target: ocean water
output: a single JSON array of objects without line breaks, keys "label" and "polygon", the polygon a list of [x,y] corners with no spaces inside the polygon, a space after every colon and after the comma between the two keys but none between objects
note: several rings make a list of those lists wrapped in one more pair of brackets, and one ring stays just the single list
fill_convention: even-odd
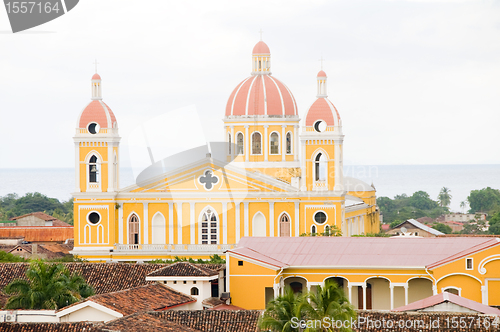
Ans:
[{"label": "ocean water", "polygon": [[[378,197],[385,196],[392,198],[396,195],[404,193],[408,195],[420,190],[426,191],[435,201],[442,186],[450,188],[452,197],[451,210],[461,212],[460,202],[466,200],[471,190],[481,189],[489,186],[496,189],[500,189],[500,165],[403,165],[363,166],[349,165],[344,168],[344,175],[357,178],[375,186]],[[0,197],[10,193],[16,193],[21,196],[28,192],[39,192],[62,201],[70,199],[74,188],[75,177],[73,168],[49,168],[47,169],[0,169]],[[131,169],[120,169],[120,182],[122,188],[134,183],[133,173]]]}]

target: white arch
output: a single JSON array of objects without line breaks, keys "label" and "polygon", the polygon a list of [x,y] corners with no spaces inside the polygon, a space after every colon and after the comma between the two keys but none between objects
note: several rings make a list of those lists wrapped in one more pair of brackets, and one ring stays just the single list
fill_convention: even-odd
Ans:
[{"label": "white arch", "polygon": [[[257,130],[255,131],[253,131],[250,135],[250,155],[262,155],[263,153],[263,136],[261,132]],[[259,134],[260,136],[260,153],[253,153],[253,148],[254,136],[255,134]]]},{"label": "white arch", "polygon": [[[282,148],[280,143],[281,141],[281,137],[280,133],[276,131],[271,131],[273,132],[269,133],[268,142],[269,155],[280,155],[281,153]],[[273,154],[272,152],[271,154],[271,136],[274,132],[275,133],[278,135],[278,141],[277,139],[278,147],[278,153]]]},{"label": "white arch", "polygon": [[291,236],[291,219],[290,214],[285,211],[283,211],[278,217],[278,236],[281,236],[281,219],[283,215],[285,215],[287,216],[289,221],[288,220],[289,226],[289,232]]},{"label": "white arch", "polygon": [[[98,243],[104,244],[104,232],[103,225],[101,224],[97,226],[97,239]],[[100,243],[99,241],[100,239]]]},{"label": "white arch", "polygon": [[482,281],[478,278],[472,275],[464,273],[452,273],[447,275],[446,275],[440,278],[436,281],[436,285],[443,279],[450,276],[458,275],[462,275],[467,276],[473,278],[478,281],[479,281],[482,286]]},{"label": "white arch", "polygon": [[328,188],[329,170],[329,161],[330,159],[328,154],[323,148],[319,148],[314,151],[312,161],[313,165],[313,181],[319,181],[315,179],[321,177],[317,176],[316,172],[316,159],[320,153],[325,159],[324,161],[320,161],[319,169],[320,175],[322,169],[325,174],[325,178],[321,181],[325,181]]},{"label": "white arch", "polygon": [[266,228],[266,219],[263,213],[259,211],[253,216],[252,221],[252,236],[257,237],[265,237],[267,233]]},{"label": "white arch", "polygon": [[103,159],[101,155],[95,150],[91,150],[86,156],[85,159],[85,163],[88,164],[90,160],[90,159],[94,154],[98,158],[98,162],[99,164],[102,163]]},{"label": "white arch", "polygon": [[[90,224],[89,226],[88,224],[84,226],[84,243],[87,244],[91,243],[91,231]],[[87,236],[88,233],[88,238]]]},{"label": "white arch", "polygon": [[316,233],[317,235],[318,231],[318,227],[315,225],[311,225],[311,234]]},{"label": "white arch", "polygon": [[444,288],[442,288],[442,292],[444,292],[448,290],[449,289],[453,289],[457,291],[458,292],[458,296],[461,296],[461,292],[462,288],[460,288],[453,286],[448,286]]},{"label": "white arch", "polygon": [[369,279],[373,279],[377,278],[384,279],[390,282],[388,283],[391,283],[391,280],[388,278],[383,276],[371,276],[367,278],[367,280],[366,278],[364,282],[366,285],[366,283]]},{"label": "white arch", "polygon": [[238,150],[238,135],[241,134],[243,138],[242,143],[242,151],[241,155],[244,155],[246,151],[245,150],[245,134],[243,132],[239,131],[235,133],[234,139],[234,143],[236,147],[235,155],[239,155]]},{"label": "white arch", "polygon": [[[212,205],[208,205],[203,208],[198,217],[198,232],[199,238],[197,243],[202,244],[203,239],[202,238],[202,226],[203,216],[209,209],[213,212],[216,217],[217,221],[217,228],[216,226],[217,231],[216,236],[217,234],[217,240],[219,243],[220,239],[219,215],[216,209],[211,206]],[[210,244],[211,239],[210,238],[211,234],[207,234],[209,238],[206,241]],[[209,230],[212,227],[208,227]]]},{"label": "white arch", "polygon": [[329,276],[323,279],[323,285],[327,279],[334,278],[341,278],[347,280],[348,283],[350,283],[349,279],[343,276],[337,275],[333,275],[335,276]]},{"label": "white arch", "polygon": [[[285,135],[285,153],[289,155],[290,155],[294,153],[294,147],[293,140],[294,140],[293,133],[291,131],[287,131]],[[289,133],[290,135],[290,153],[288,153],[286,152],[287,146],[286,138],[288,135]]]},{"label": "white arch", "polygon": [[[133,211],[128,215],[128,216],[126,220],[126,242],[124,240],[124,244],[125,243],[129,244],[130,236],[129,222],[132,215],[135,214],[137,217],[139,221],[139,225],[141,224],[141,220],[140,216],[137,212]],[[140,238],[140,226],[139,228],[139,240]]]},{"label": "white arch", "polygon": [[166,242],[166,220],[164,216],[161,212],[157,211],[152,218],[152,244],[165,244]]},{"label": "white arch", "polygon": [[425,279],[429,280],[434,283],[434,282],[430,277],[424,276],[417,277],[419,276],[415,277],[412,277],[408,279],[407,279],[406,283],[409,283],[411,280],[416,279]]},{"label": "white arch", "polygon": [[290,275],[292,276],[288,276],[284,278],[283,277],[283,281],[290,278],[299,278],[304,279],[308,284],[308,279],[302,276],[294,275]]}]

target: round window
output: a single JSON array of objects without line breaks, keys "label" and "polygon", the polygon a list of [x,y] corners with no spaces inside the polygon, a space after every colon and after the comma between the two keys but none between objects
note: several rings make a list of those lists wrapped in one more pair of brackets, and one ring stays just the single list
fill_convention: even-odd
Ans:
[{"label": "round window", "polygon": [[314,216],[314,220],[316,223],[321,224],[325,223],[327,219],[327,215],[322,211],[317,211]]},{"label": "round window", "polygon": [[92,134],[97,134],[99,132],[100,128],[99,124],[95,123],[92,123],[88,125],[88,131]]},{"label": "round window", "polygon": [[315,121],[314,127],[315,131],[320,132],[324,132],[326,129],[327,125],[325,121],[320,120],[316,122]]},{"label": "round window", "polygon": [[91,212],[88,216],[88,221],[93,224],[96,224],[100,222],[100,215],[96,212]]}]

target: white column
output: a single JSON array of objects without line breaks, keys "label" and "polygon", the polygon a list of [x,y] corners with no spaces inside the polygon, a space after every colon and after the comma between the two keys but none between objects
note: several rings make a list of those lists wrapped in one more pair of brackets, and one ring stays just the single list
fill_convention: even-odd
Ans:
[{"label": "white column", "polygon": [[349,303],[352,303],[352,286],[350,282],[348,282],[348,295]]},{"label": "white column", "polygon": [[178,244],[182,244],[182,207],[183,203],[181,201],[180,203],[176,203],[177,205],[177,219],[178,237]]},{"label": "white column", "polygon": [[144,216],[143,217],[143,222],[144,228],[143,226],[144,231],[143,238],[143,244],[148,244],[148,238],[149,232],[148,228],[149,224],[148,209],[148,203],[143,203]]},{"label": "white column", "polygon": [[365,282],[362,286],[363,292],[363,310],[366,310],[366,290],[367,286]]},{"label": "white column", "polygon": [[249,236],[249,212],[248,207],[249,203],[248,202],[244,202],[244,236]]},{"label": "white column", "polygon": [[240,233],[241,235],[240,226],[240,222],[241,224],[240,217],[240,203],[238,202],[239,203],[235,203],[235,239],[236,241],[234,242],[238,243],[240,239]]},{"label": "white column", "polygon": [[223,238],[223,244],[227,244],[227,202],[223,202],[222,204],[223,214],[223,228],[222,232]]},{"label": "white column", "polygon": [[275,284],[273,285],[274,295],[275,300],[279,295],[279,293],[280,289],[279,284]]},{"label": "white column", "polygon": [[169,244],[173,244],[174,242],[174,217],[173,210],[174,206],[173,202],[169,202],[168,204],[169,208],[168,207],[169,213],[168,221],[169,225],[168,229],[169,237]]},{"label": "white column", "polygon": [[300,221],[300,215],[299,202],[295,202],[295,236],[298,237],[299,237],[300,233],[300,224],[299,219]]},{"label": "white column", "polygon": [[487,305],[488,305],[488,292],[487,281],[485,286],[481,286],[482,302],[482,304]]},{"label": "white column", "polygon": [[264,155],[265,161],[268,161],[269,147],[269,142],[268,131],[269,125],[264,125],[264,132],[263,143],[262,141],[264,148]]},{"label": "white column", "polygon": [[79,142],[75,142],[75,192],[80,192],[80,162],[79,158],[80,150],[79,146],[80,144]]},{"label": "white column", "polygon": [[195,204],[194,202],[190,202],[190,244],[196,244],[195,235],[196,232],[195,227]]},{"label": "white column", "polygon": [[108,186],[107,191],[109,192],[113,192],[115,191],[114,184],[114,160],[113,147],[111,143],[107,143],[108,145],[108,161],[107,165],[108,171]]},{"label": "white column", "polygon": [[117,241],[115,242],[120,243],[125,243],[124,239],[123,238],[123,203],[119,203],[118,218],[118,228],[119,232]]},{"label": "white column", "polygon": [[306,284],[308,294],[309,292],[310,294],[311,289],[311,285],[308,281]]},{"label": "white column", "polygon": [[394,308],[394,287],[390,281],[389,289],[390,287],[390,310],[393,310]]},{"label": "white column", "polygon": [[437,286],[435,285],[434,284],[432,288],[433,292],[433,295],[437,295],[438,293]]},{"label": "white column", "polygon": [[249,130],[248,131],[249,127],[250,126],[246,125],[244,126],[245,130],[245,143],[244,141],[245,147],[245,152],[244,150],[245,157],[245,161],[248,162],[249,160],[250,151],[249,147],[250,137],[248,136]]},{"label": "white column", "polygon": [[236,137],[235,139],[234,134],[234,126],[232,125],[230,126],[231,130],[231,161],[233,161],[235,157]]},{"label": "white column", "polygon": [[285,129],[286,131],[286,125],[282,125],[282,142],[281,147],[282,161],[285,161],[286,159],[286,134]]},{"label": "white column", "polygon": [[405,305],[408,305],[408,288],[409,286],[407,282],[405,286],[404,285],[405,297]]},{"label": "white column", "polygon": [[302,142],[301,163],[301,189],[299,190],[303,190],[303,186],[304,188],[307,184],[307,180],[306,163],[307,156],[306,155],[306,144],[307,140],[303,141]]},{"label": "white column", "polygon": [[[341,170],[340,169],[340,145],[338,141],[334,141],[334,186],[330,189],[337,190],[342,190],[340,175]],[[329,160],[329,164],[330,166],[330,162]]]},{"label": "white column", "polygon": [[269,202],[269,237],[273,237],[275,236],[274,231],[275,233],[275,224],[274,207],[274,202]]},{"label": "white column", "polygon": [[299,126],[298,125],[294,125],[294,140],[293,147],[294,161],[297,161],[299,156],[299,145],[298,130]]}]

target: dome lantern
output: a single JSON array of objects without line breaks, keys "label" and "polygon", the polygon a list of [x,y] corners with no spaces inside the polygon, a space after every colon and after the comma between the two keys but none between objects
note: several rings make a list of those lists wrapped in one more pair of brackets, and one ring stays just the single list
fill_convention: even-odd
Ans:
[{"label": "dome lantern", "polygon": [[271,74],[270,69],[271,63],[269,46],[261,40],[254,47],[252,53],[252,70],[251,74],[254,75],[263,75],[261,74],[269,75]]}]

